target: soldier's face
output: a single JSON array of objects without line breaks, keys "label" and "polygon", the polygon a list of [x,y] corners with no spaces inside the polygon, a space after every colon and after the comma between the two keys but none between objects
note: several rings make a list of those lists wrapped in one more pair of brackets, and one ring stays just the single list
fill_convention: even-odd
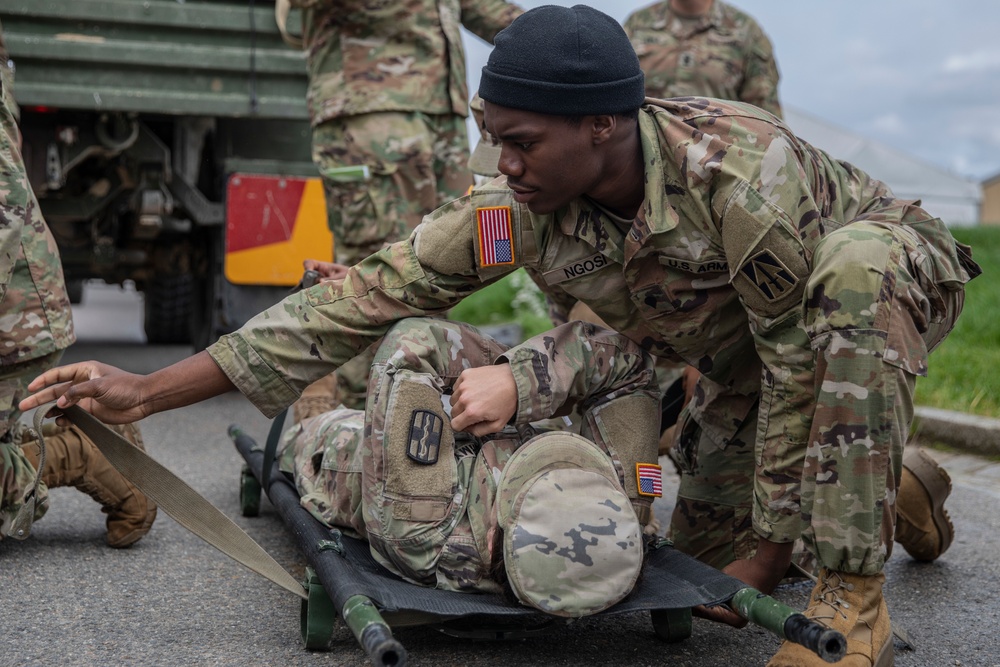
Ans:
[{"label": "soldier's face", "polygon": [[593,117],[585,117],[579,124],[567,122],[567,118],[507,108],[486,102],[483,107],[487,130],[501,144],[501,154],[498,166],[500,173],[504,174],[516,201],[526,205],[531,212],[541,214],[550,213],[563,207],[573,200],[593,190],[602,179],[601,161],[593,139]]}]

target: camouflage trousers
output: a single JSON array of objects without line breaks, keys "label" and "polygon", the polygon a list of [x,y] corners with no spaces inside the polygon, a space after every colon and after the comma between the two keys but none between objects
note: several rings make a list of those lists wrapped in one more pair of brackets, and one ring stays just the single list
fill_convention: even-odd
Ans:
[{"label": "camouflage trousers", "polygon": [[[388,244],[406,238],[424,216],[448,201],[461,197],[474,182],[466,164],[469,152],[466,126],[463,118],[456,115],[429,115],[419,112],[381,112],[333,119],[315,127],[313,131],[313,158],[323,177],[330,228],[333,232],[337,261],[349,265],[353,265]],[[365,180],[338,177],[338,168],[368,166],[370,176]]]},{"label": "camouflage trousers", "polygon": [[[492,365],[507,348],[469,325],[431,318],[414,318],[401,321],[388,332],[375,355],[365,412],[341,408],[302,421],[282,434],[280,469],[292,473],[304,507],[320,521],[368,540],[373,556],[389,570],[417,584],[453,590],[499,590],[488,574],[496,518],[492,510],[498,477],[512,454],[537,432],[532,426],[508,427],[502,432],[481,439],[453,431],[442,407],[455,381],[466,368]],[[608,435],[615,426],[606,420],[622,415],[607,408],[619,397],[616,391],[586,402],[584,434],[610,455]],[[625,381],[651,382],[651,372],[606,346],[596,346],[595,366],[637,369],[625,372]],[[546,343],[558,347],[563,340],[582,340],[586,325],[579,322],[561,326]],[[553,358],[551,373],[570,372],[575,364],[571,353]],[[625,465],[612,456],[624,480]],[[655,429],[650,440],[655,461]],[[440,439],[426,436],[437,429]],[[600,336],[618,336],[601,330]]]},{"label": "camouflage trousers", "polygon": [[[0,428],[2,432],[0,439],[0,539],[7,534],[12,521],[23,504],[24,495],[35,482],[36,471],[22,451],[19,421],[21,414],[17,404],[29,394],[27,386],[33,379],[46,370],[57,365],[62,355],[60,351],[34,360],[3,367],[0,373]],[[39,483],[34,520],[39,520],[49,507],[48,491],[44,483]]]},{"label": "camouflage trousers", "polygon": [[[813,414],[805,449],[785,452],[787,460],[797,460],[801,476],[800,508],[803,540],[822,567],[864,575],[880,572],[891,552],[895,526],[895,498],[901,473],[902,450],[913,418],[913,394],[916,376],[926,374],[928,356],[952,328],[964,305],[964,269],[975,276],[978,268],[958,250],[941,223],[910,203],[889,199],[857,220],[829,234],[816,248],[803,302],[803,323],[813,352],[815,393]],[[726,440],[707,433],[687,414],[672,455],[682,466],[682,481],[669,532],[678,548],[718,567],[753,554],[758,539],[753,528],[755,508],[770,500],[754,473],[763,463],[755,443],[767,429],[784,428],[766,421],[766,406],[757,404]]]}]

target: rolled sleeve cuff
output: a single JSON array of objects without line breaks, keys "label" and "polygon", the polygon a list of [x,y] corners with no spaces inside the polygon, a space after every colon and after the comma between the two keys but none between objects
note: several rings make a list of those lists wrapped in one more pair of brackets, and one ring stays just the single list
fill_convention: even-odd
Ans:
[{"label": "rolled sleeve cuff", "polygon": [[237,331],[224,336],[206,349],[208,353],[235,386],[242,393],[268,418],[273,418],[298,397],[297,392],[285,382],[284,377],[270,367],[258,353]]},{"label": "rolled sleeve cuff", "polygon": [[550,416],[551,410],[551,405],[537,394],[536,389],[538,385],[534,373],[534,354],[529,350],[519,349],[500,356],[495,363],[499,364],[506,362],[510,367],[517,389],[517,407],[514,417],[514,423],[523,424]]},{"label": "rolled sleeve cuff", "polygon": [[753,514],[753,528],[758,535],[774,543],[791,543],[801,536],[804,527],[801,514],[797,511],[791,514],[786,510],[780,511],[766,507],[757,498],[754,503]]}]

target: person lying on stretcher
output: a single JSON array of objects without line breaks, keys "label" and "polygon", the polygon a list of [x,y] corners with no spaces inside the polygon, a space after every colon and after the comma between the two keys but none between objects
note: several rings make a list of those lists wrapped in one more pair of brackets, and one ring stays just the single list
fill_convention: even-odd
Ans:
[{"label": "person lying on stretcher", "polygon": [[[545,613],[572,618],[600,612],[630,594],[643,564],[643,526],[650,520],[652,499],[660,495],[660,470],[657,461],[658,396],[650,358],[634,343],[611,331],[580,322],[569,323],[509,349],[468,325],[439,319],[403,319],[384,337],[373,363],[366,411],[338,408],[296,414],[299,420],[283,434],[279,457],[281,470],[292,474],[304,507],[322,522],[368,541],[374,558],[392,572],[416,584],[448,590],[499,593]],[[468,379],[496,364],[510,364],[519,404],[511,424],[498,433],[477,437],[453,429],[451,423],[471,401],[489,397],[471,395],[483,384]],[[530,423],[574,410],[583,416],[581,434],[541,431]]]}]

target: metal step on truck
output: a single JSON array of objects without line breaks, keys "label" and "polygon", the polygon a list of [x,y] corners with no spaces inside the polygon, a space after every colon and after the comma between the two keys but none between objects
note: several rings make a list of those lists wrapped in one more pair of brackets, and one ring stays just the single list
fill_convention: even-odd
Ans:
[{"label": "metal step on truck", "polygon": [[309,125],[305,101],[307,79],[303,52],[283,42],[271,0],[0,0],[0,20],[15,77],[13,91],[19,104],[24,158],[30,181],[59,246],[72,300],[79,301],[84,281],[99,279],[115,285],[131,281],[144,297],[144,330],[150,343],[192,344],[198,350],[281,298],[301,278],[303,258],[331,259],[333,242],[327,227],[322,187],[311,158]]}]

